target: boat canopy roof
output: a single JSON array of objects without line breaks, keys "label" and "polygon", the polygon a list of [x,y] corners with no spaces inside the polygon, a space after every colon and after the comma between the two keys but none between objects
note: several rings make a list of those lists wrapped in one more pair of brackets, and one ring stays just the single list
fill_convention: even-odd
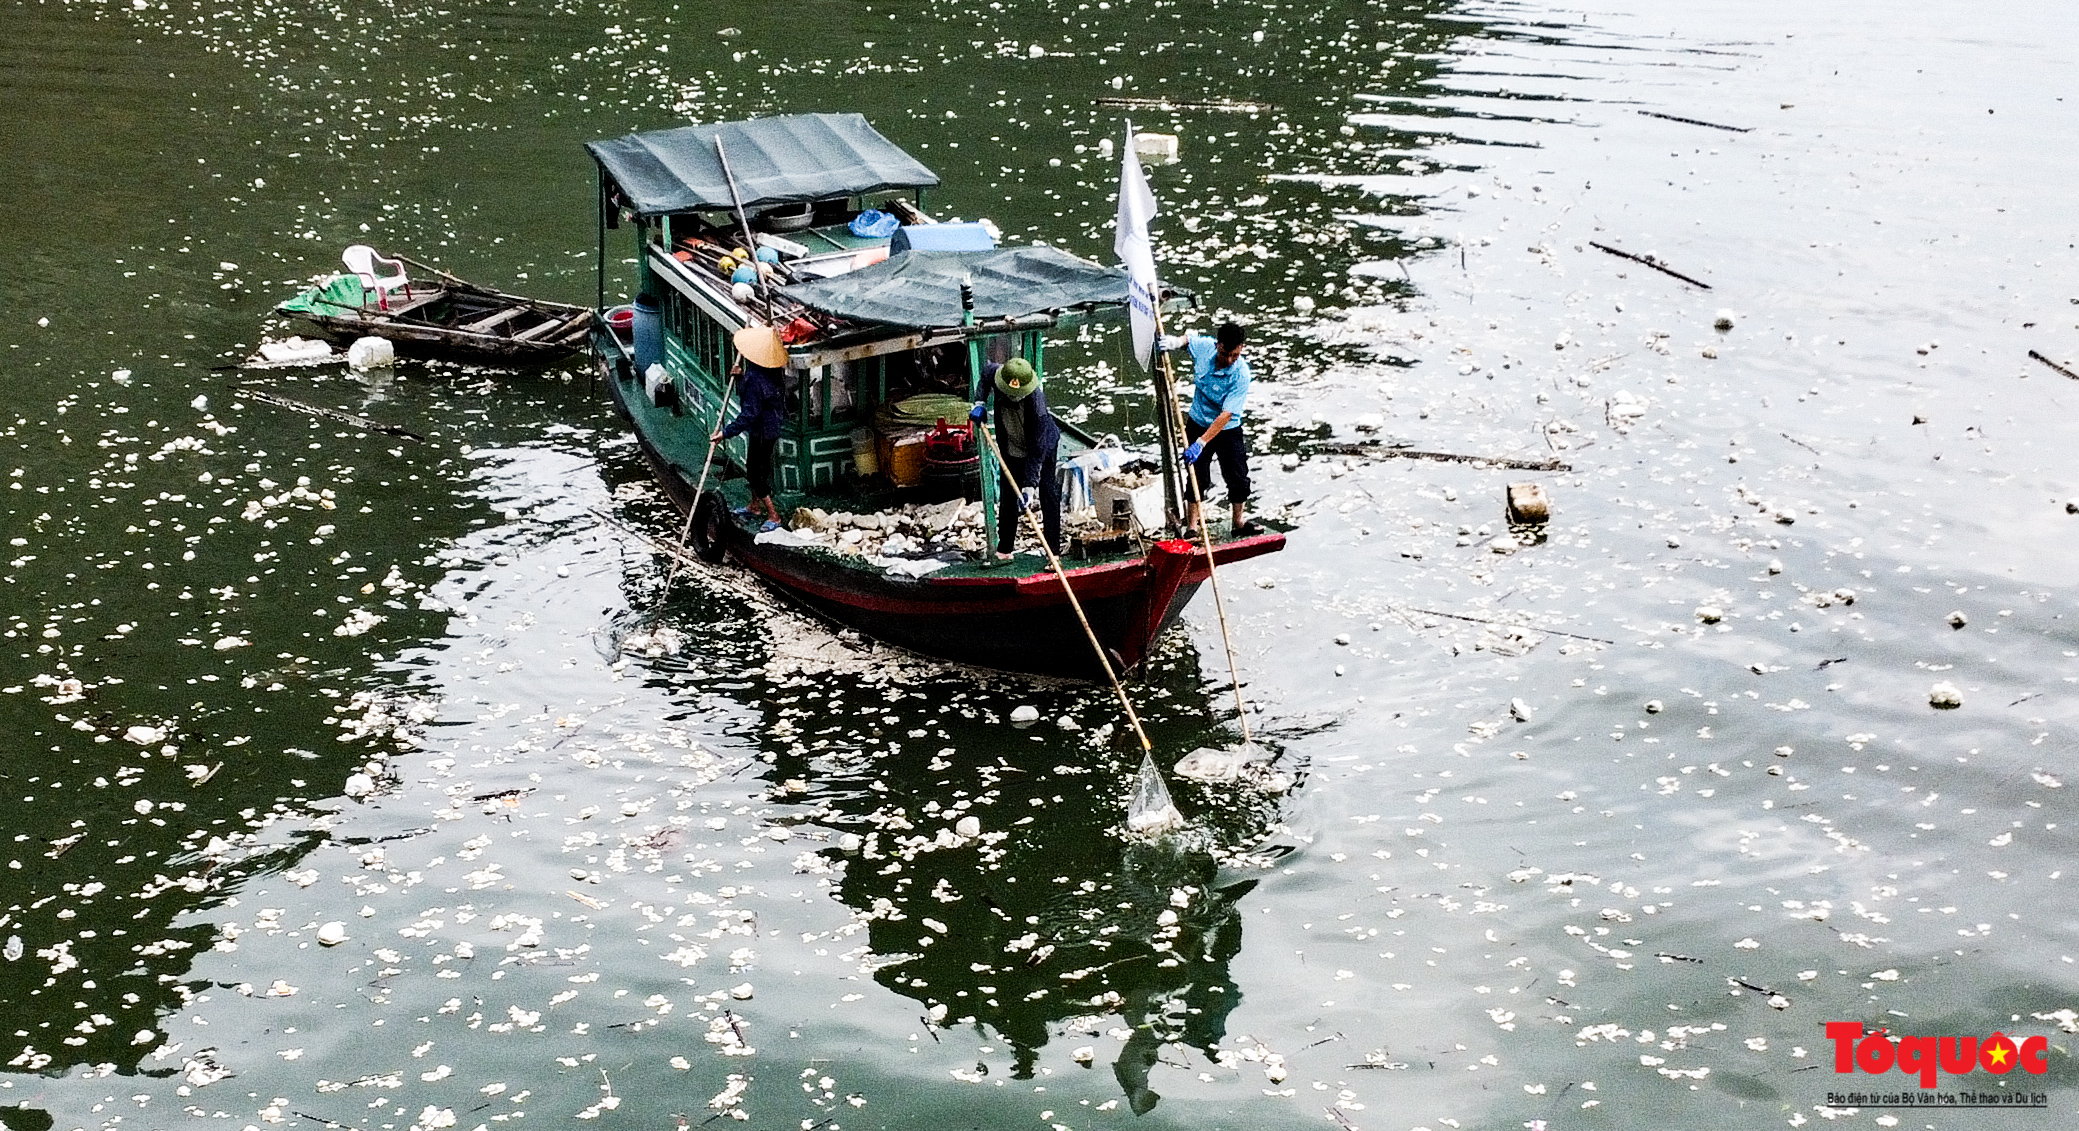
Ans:
[{"label": "boat canopy roof", "polygon": [[903,251],[875,265],[835,277],[786,287],[781,293],[815,310],[854,321],[918,328],[953,327],[963,323],[962,281],[972,280],[976,321],[990,321],[1101,306],[1123,306],[1127,298],[1127,274],[1123,268],[1102,266],[1049,246],[1028,246],[984,251]]},{"label": "boat canopy roof", "polygon": [[778,205],[841,198],[891,189],[935,187],[940,178],[874,129],[861,114],[787,115],[668,129],[587,143],[587,148],[621,191],[624,203],[643,216],[732,208],[735,201],[715,147],[720,137],[744,208],[748,211]]}]

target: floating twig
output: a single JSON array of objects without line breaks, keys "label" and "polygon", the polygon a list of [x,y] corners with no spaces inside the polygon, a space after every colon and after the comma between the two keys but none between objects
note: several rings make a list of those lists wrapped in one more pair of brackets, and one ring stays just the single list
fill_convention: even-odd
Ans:
[{"label": "floating twig", "polygon": [[233,391],[235,395],[324,418],[346,423],[370,432],[400,436],[424,443],[427,437],[401,426],[386,425],[368,418],[320,406],[313,405],[259,390],[237,386]]},{"label": "floating twig", "polygon": [[1752,132],[1752,127],[1737,127],[1647,110],[1639,110],[1640,115],[1666,120],[1732,132]]},{"label": "floating twig", "polygon": [[2038,361],[2065,376],[2079,381],[2079,372],[2075,372],[2069,368],[2052,360],[2034,349],[2030,349],[2027,353],[2029,357]]},{"label": "floating twig", "polygon": [[1433,610],[1410,607],[1408,611],[1466,621],[1520,629],[1552,635],[1556,635],[1614,646],[1614,641],[1531,625],[1526,625]]},{"label": "floating twig", "polygon": [[1572,470],[1571,466],[1556,459],[1532,460],[1386,447],[1376,443],[1356,443],[1310,442],[1307,446],[1315,451],[1327,454],[1359,455],[1381,458],[1404,458],[1482,464],[1508,469],[1563,472]]},{"label": "floating twig", "polygon": [[1798,439],[1785,432],[1778,433],[1785,439],[1817,455],[1825,454],[1807,442]]},{"label": "floating twig", "polygon": [[1097,107],[1167,111],[1199,111],[1261,113],[1276,110],[1272,104],[1261,102],[1220,98],[1213,99],[1174,100],[1166,98],[1126,97],[1102,97],[1092,100]]},{"label": "floating twig", "polygon": [[1705,960],[1700,958],[1668,952],[1656,952],[1655,957],[1660,959],[1685,962],[1695,964],[1703,964]]},{"label": "floating twig", "polygon": [[1589,245],[1606,253],[1642,264],[1702,289],[1708,290],[1712,289],[1710,285],[1669,268],[1650,256],[1642,256],[1617,249],[1591,240]]}]

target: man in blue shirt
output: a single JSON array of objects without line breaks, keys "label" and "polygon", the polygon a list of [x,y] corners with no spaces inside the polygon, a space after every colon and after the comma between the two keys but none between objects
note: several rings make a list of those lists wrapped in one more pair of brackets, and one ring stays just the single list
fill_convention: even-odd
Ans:
[{"label": "man in blue shirt", "polygon": [[[1163,337],[1163,350],[1187,349],[1194,364],[1194,392],[1187,416],[1196,435],[1191,436],[1182,456],[1192,466],[1201,499],[1212,483],[1210,462],[1201,458],[1209,454],[1217,458],[1228,493],[1234,535],[1245,536],[1260,532],[1255,524],[1245,521],[1245,505],[1250,493],[1247,444],[1241,423],[1251,380],[1250,366],[1244,358],[1246,335],[1242,327],[1232,322],[1222,324],[1211,339],[1201,334]],[[1196,499],[1190,509],[1189,525],[1194,532],[1203,519]]]}]

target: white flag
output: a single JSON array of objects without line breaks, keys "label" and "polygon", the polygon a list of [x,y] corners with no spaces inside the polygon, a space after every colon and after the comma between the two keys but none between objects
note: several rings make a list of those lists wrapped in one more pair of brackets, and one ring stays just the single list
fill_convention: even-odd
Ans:
[{"label": "white flag", "polygon": [[1157,276],[1148,224],[1156,213],[1156,201],[1148,185],[1134,146],[1132,126],[1128,123],[1122,160],[1114,249],[1129,273],[1129,304],[1135,356],[1145,368],[1152,362],[1156,336]]}]

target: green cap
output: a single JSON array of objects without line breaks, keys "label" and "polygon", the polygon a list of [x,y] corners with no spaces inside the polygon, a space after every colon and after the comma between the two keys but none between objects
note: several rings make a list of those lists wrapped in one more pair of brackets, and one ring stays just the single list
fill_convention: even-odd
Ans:
[{"label": "green cap", "polygon": [[1014,358],[1002,365],[993,377],[996,390],[1015,400],[1023,400],[1042,385],[1041,379],[1031,363],[1021,358]]}]

